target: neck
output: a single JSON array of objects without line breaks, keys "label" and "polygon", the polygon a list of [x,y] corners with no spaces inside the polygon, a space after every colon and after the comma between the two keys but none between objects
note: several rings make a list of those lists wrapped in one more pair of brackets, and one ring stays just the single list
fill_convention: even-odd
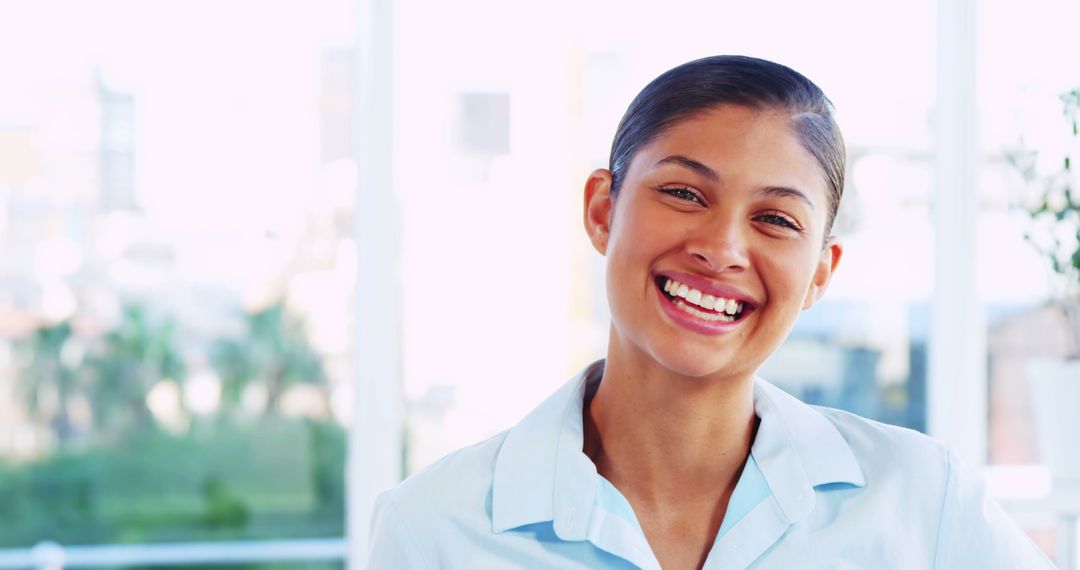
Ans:
[{"label": "neck", "polygon": [[753,408],[753,378],[692,378],[675,374],[646,357],[629,357],[612,344],[600,385],[585,413],[585,453],[592,458],[599,472],[624,493],[645,504],[675,506],[704,499],[729,497],[749,453],[757,423]]}]

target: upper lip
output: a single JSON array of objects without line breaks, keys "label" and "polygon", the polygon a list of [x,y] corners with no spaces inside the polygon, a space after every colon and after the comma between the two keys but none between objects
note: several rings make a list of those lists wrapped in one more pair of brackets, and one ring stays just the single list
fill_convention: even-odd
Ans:
[{"label": "upper lip", "polygon": [[672,279],[700,291],[704,294],[709,294],[715,297],[721,297],[742,302],[746,308],[753,309],[757,304],[753,297],[731,285],[716,282],[700,276],[673,271],[658,272],[658,275]]}]

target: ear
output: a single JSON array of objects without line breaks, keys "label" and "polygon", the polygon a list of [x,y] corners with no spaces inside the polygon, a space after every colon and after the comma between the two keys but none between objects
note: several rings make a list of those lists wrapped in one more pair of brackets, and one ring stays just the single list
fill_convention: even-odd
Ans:
[{"label": "ear", "polygon": [[836,269],[842,256],[844,246],[834,237],[830,237],[822,251],[804,301],[803,310],[807,309],[814,305],[824,294],[833,273]]},{"label": "ear", "polygon": [[594,247],[601,255],[605,255],[610,234],[611,216],[613,209],[613,198],[611,194],[612,177],[610,171],[603,169],[596,169],[589,177],[585,185],[584,200],[584,222],[586,231]]}]

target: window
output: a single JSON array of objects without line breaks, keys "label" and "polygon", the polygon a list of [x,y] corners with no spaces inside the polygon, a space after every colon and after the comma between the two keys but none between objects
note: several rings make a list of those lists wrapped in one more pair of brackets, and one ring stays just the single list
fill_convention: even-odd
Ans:
[{"label": "window", "polygon": [[146,6],[133,2],[56,7],[29,5],[7,14],[0,26],[0,194],[0,410],[0,548],[28,548],[47,542],[78,546],[296,539],[337,539],[337,554],[315,556],[340,567],[345,523],[345,452],[351,400],[351,307],[356,278],[356,255],[351,226],[356,174],[351,155],[353,5],[338,1],[317,4],[236,2],[225,5]]}]

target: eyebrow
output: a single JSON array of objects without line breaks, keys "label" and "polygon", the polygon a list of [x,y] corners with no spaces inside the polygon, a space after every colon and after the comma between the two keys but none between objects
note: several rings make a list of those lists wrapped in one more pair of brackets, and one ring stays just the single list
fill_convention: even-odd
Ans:
[{"label": "eyebrow", "polygon": [[[709,180],[713,182],[720,182],[720,175],[708,165],[683,155],[671,155],[661,159],[655,163],[654,168],[668,164],[675,164],[690,169]],[[794,188],[779,186],[768,186],[757,189],[756,193],[768,196],[795,198],[807,204],[813,210],[815,205],[804,192]]]},{"label": "eyebrow", "polygon": [[805,203],[813,210],[815,209],[813,203],[806,194],[799,190],[794,188],[784,187],[769,186],[757,189],[755,193],[763,194],[768,196],[783,197],[789,197],[799,199]]},{"label": "eyebrow", "polygon": [[667,164],[672,164],[679,165],[694,171],[704,177],[713,182],[720,182],[720,176],[716,171],[703,163],[683,155],[670,155],[659,160],[654,166],[654,168]]}]

